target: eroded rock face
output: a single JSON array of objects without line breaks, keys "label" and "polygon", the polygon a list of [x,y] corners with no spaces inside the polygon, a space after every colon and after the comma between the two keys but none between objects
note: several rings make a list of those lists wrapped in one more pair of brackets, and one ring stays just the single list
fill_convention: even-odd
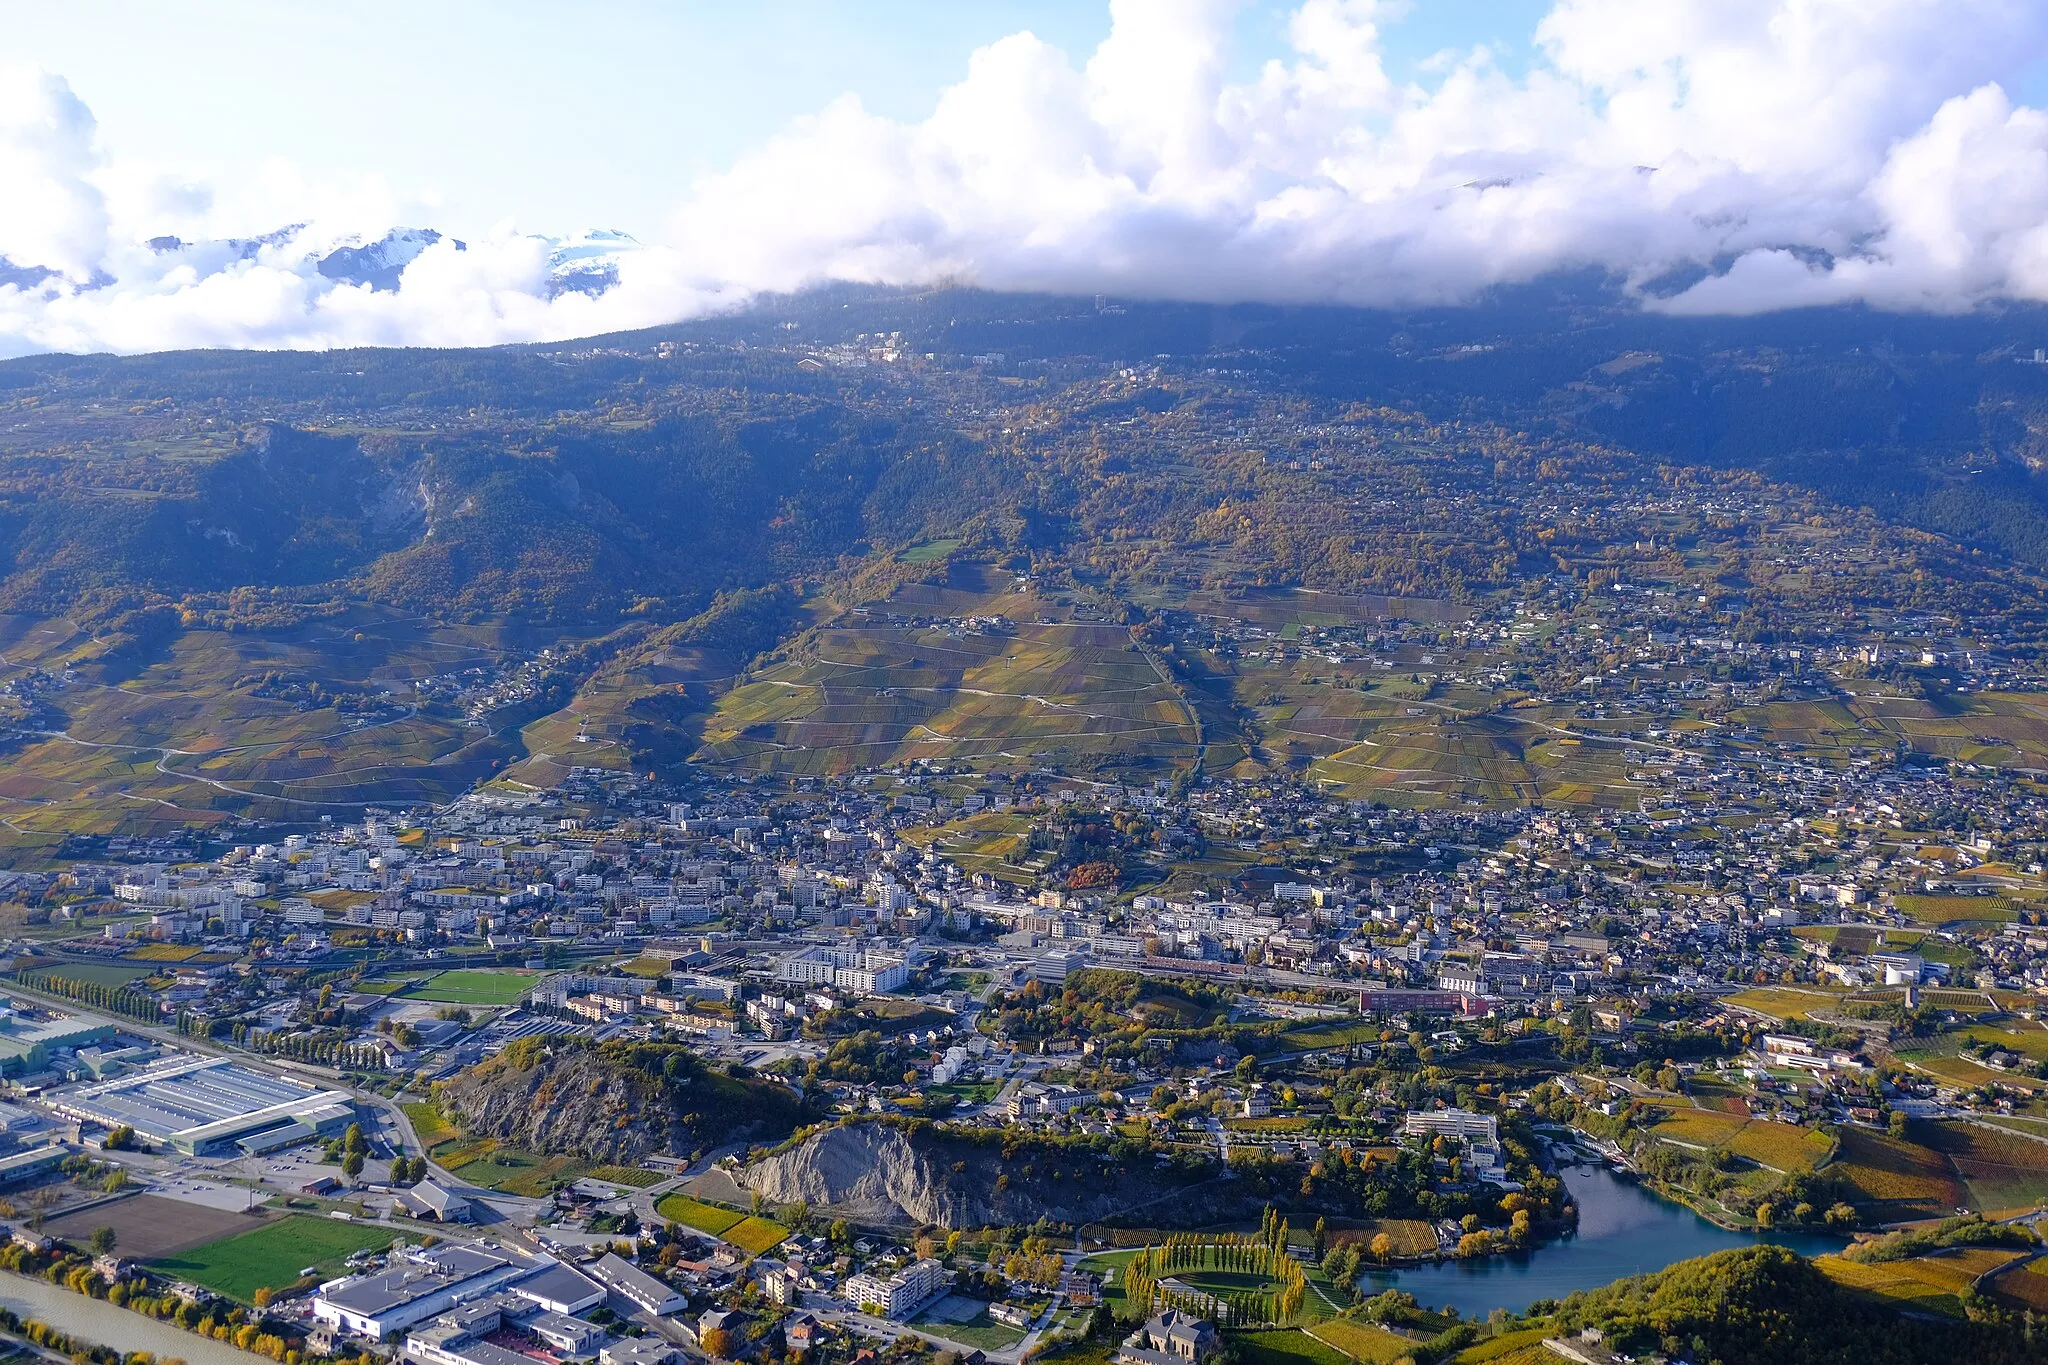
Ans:
[{"label": "eroded rock face", "polygon": [[736,1079],[707,1070],[683,1048],[667,1045],[585,1045],[559,1040],[530,1046],[517,1045],[446,1083],[439,1091],[442,1107],[467,1132],[538,1152],[629,1164],[657,1152],[682,1156],[755,1137],[770,1141],[792,1130],[799,1111],[794,1097],[774,1082]]},{"label": "eroded rock face", "polygon": [[866,1222],[932,1224],[956,1228],[1033,1222],[1042,1216],[1079,1225],[1170,1203],[1210,1211],[1229,1201],[1228,1183],[1201,1169],[1157,1168],[1147,1158],[1135,1166],[1104,1153],[1031,1144],[1009,1148],[950,1135],[930,1127],[914,1130],[882,1123],[859,1123],[818,1132],[787,1151],[764,1158],[743,1172],[742,1181],[773,1205],[803,1201],[815,1209]]}]

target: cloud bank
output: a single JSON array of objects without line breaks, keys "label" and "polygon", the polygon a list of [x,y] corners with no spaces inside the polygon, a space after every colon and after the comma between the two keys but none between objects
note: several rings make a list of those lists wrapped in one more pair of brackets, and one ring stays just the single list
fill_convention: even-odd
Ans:
[{"label": "cloud bank", "polygon": [[956,278],[990,286],[1197,300],[1400,304],[1452,302],[1562,268],[1600,267],[1624,279],[1646,307],[1711,314],[1857,301],[1888,309],[1963,310],[1997,298],[2048,300],[2048,113],[2015,104],[2000,84],[2048,53],[2048,5],[2023,0],[1560,0],[1539,24],[1530,69],[1511,76],[1483,49],[1440,54],[1426,83],[1394,81],[1382,61],[1382,31],[1402,18],[1400,0],[1303,0],[1289,21],[1289,53],[1246,80],[1230,80],[1231,0],[1112,0],[1110,36],[1082,61],[1022,32],[980,49],[924,122],[894,122],[842,98],[690,187],[658,240],[553,239],[505,229],[473,242],[390,228],[427,225],[418,207],[380,185],[325,185],[283,166],[258,185],[207,186],[122,161],[61,77],[38,71],[0,74],[0,351],[477,344],[563,338],[678,320],[772,291],[837,280],[905,284]]}]

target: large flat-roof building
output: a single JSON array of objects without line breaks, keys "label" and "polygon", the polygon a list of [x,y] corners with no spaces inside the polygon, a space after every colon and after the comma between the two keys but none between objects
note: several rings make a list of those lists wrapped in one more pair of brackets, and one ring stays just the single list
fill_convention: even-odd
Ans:
[{"label": "large flat-roof building", "polygon": [[230,1150],[266,1151],[339,1131],[355,1118],[352,1097],[344,1091],[324,1090],[227,1060],[183,1054],[180,1059],[113,1080],[51,1092],[44,1099],[66,1116],[112,1128],[127,1126],[152,1142],[194,1155]]},{"label": "large flat-roof building", "polygon": [[112,1023],[91,1021],[38,1008],[45,1018],[31,1018],[18,1013],[13,1001],[0,996],[0,1075],[24,1075],[41,1071],[48,1066],[53,1053],[63,1050],[74,1050],[113,1038],[117,1030]]},{"label": "large flat-roof building", "polygon": [[474,1243],[405,1249],[393,1254],[383,1271],[329,1281],[319,1287],[312,1302],[316,1320],[331,1327],[381,1341],[406,1328],[523,1279],[556,1262],[494,1245]]},{"label": "large flat-roof building", "polygon": [[926,1258],[884,1278],[866,1272],[849,1277],[844,1287],[845,1298],[864,1310],[871,1306],[880,1316],[896,1321],[906,1318],[947,1284],[948,1276],[939,1261]]},{"label": "large flat-roof building", "polygon": [[687,1305],[687,1298],[669,1284],[643,1271],[615,1253],[609,1253],[583,1268],[607,1289],[652,1314],[659,1316],[677,1312]]},{"label": "large flat-roof building", "polygon": [[776,967],[777,980],[791,984],[827,984],[862,994],[885,993],[897,989],[908,979],[909,967],[905,959],[877,952],[816,947],[789,954]]}]

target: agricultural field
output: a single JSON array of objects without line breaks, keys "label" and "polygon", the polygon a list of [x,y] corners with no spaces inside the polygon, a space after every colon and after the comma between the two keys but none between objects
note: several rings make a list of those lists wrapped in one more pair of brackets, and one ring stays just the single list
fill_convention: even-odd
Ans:
[{"label": "agricultural field", "polygon": [[1895,898],[1896,908],[1917,922],[1933,926],[1972,923],[2010,923],[2016,918],[2016,908],[2012,902],[1993,896],[1953,896],[1900,894]]},{"label": "agricultural field", "polygon": [[458,1173],[465,1182],[529,1198],[544,1198],[557,1188],[579,1179],[591,1169],[588,1164],[574,1157],[542,1155],[499,1144],[494,1138],[467,1143],[458,1139],[430,1151],[433,1160],[446,1169]]},{"label": "agricultural field", "polygon": [[400,1105],[422,1146],[430,1149],[459,1135],[459,1130],[443,1116],[436,1105],[431,1101],[407,1103]]},{"label": "agricultural field", "polygon": [[544,973],[509,968],[493,970],[451,970],[437,973],[422,983],[408,987],[402,992],[403,998],[444,1003],[501,1006],[517,1002],[539,982]]},{"label": "agricultural field", "polygon": [[257,1229],[268,1215],[229,1211],[148,1194],[141,1194],[49,1219],[43,1231],[83,1247],[97,1227],[112,1227],[120,1254],[143,1261]]},{"label": "agricultural field", "polygon": [[1886,1222],[1909,1218],[1946,1216],[1969,1204],[1969,1191],[1944,1155],[1912,1142],[1895,1139],[1860,1128],[1845,1128],[1840,1131],[1841,1146],[1837,1160],[1828,1167],[1829,1174],[1854,1186],[1860,1197],[1855,1201]]},{"label": "agricultural field", "polygon": [[1336,1317],[1305,1329],[1310,1336],[1362,1365],[1389,1365],[1405,1356],[1413,1356],[1418,1344],[1415,1340],[1375,1325]]},{"label": "agricultural field", "polygon": [[1816,1130],[1728,1113],[1718,1109],[1676,1108],[1652,1130],[1656,1136],[1690,1147],[1710,1150],[1720,1148],[1777,1172],[1807,1173],[1829,1155],[1833,1144]]},{"label": "agricultural field", "polygon": [[1790,987],[1763,987],[1737,993],[1726,998],[1723,1003],[1779,1019],[1788,1020],[1804,1018],[1814,1010],[1830,1010],[1840,1005],[1843,995],[1816,989],[1802,989]]},{"label": "agricultural field", "polygon": [[607,1164],[594,1166],[586,1173],[589,1178],[632,1188],[643,1188],[659,1183],[668,1177],[663,1173],[642,1168]]},{"label": "agricultural field", "polygon": [[1377,1042],[1380,1028],[1375,1024],[1333,1022],[1290,1029],[1281,1035],[1280,1042],[1284,1048],[1307,1051],[1344,1048],[1357,1044]]},{"label": "agricultural field", "polygon": [[[12,750],[0,788],[0,858],[15,862],[51,857],[70,839],[208,828],[236,813],[262,819],[305,820],[325,810],[450,799],[520,752],[491,728],[471,729],[459,717],[431,717],[411,704],[411,679],[465,667],[496,664],[507,648],[490,628],[449,627],[363,608],[348,616],[269,633],[187,629],[160,651],[114,673],[92,662],[93,639],[67,621],[0,620],[7,651],[0,658],[0,682],[38,668],[59,676],[76,665],[76,682],[52,692],[43,730]],[[381,709],[352,713],[261,694],[251,681],[268,675],[319,686],[322,694],[384,697]]]},{"label": "agricultural field", "polygon": [[753,1255],[762,1255],[774,1249],[790,1236],[790,1229],[770,1219],[757,1216],[750,1216],[716,1235]]},{"label": "agricultural field", "polygon": [[2036,1259],[2003,1271],[1987,1283],[1987,1287],[1994,1296],[2020,1311],[2048,1313],[2048,1261]]},{"label": "agricultural field", "polygon": [[149,974],[145,969],[113,963],[77,963],[65,962],[38,969],[48,971],[50,975],[84,983],[120,988],[126,987]]},{"label": "agricultural field", "polygon": [[1418,1219],[1378,1219],[1359,1227],[1342,1229],[1332,1233],[1332,1242],[1357,1242],[1368,1247],[1378,1234],[1386,1233],[1393,1244],[1393,1254],[1400,1258],[1424,1258],[1434,1255],[1438,1248],[1436,1232],[1431,1223]]},{"label": "agricultural field", "polygon": [[1277,1329],[1230,1333],[1228,1339],[1235,1348],[1237,1357],[1247,1365],[1348,1365],[1352,1358],[1299,1329]]},{"label": "agricultural field", "polygon": [[2048,1061],[2048,1027],[2035,1020],[2014,1019],[1995,1024],[1973,1023],[1959,1031],[1959,1036],[1966,1042],[1987,1042],[2022,1055],[2033,1061]]},{"label": "agricultural field", "polygon": [[1969,1189],[1973,1206],[1992,1215],[2032,1208],[2048,1198],[2048,1139],[2048,1131],[2038,1138],[1981,1124],[1956,1121],[1916,1124],[1911,1136],[1944,1155]]},{"label": "agricultural field", "polygon": [[1814,1263],[1830,1279],[1843,1286],[1876,1296],[1899,1308],[1960,1318],[1964,1316],[1961,1297],[1979,1278],[2019,1258],[2023,1253],[2007,1248],[1958,1248],[1934,1255],[1866,1265],[1833,1256],[1823,1256]]},{"label": "agricultural field", "polygon": [[124,955],[129,960],[139,962],[164,963],[181,963],[202,955],[202,950],[194,946],[168,943],[149,943],[136,948]]},{"label": "agricultural field", "polygon": [[150,1262],[150,1269],[171,1278],[188,1281],[248,1304],[259,1288],[281,1289],[297,1281],[303,1268],[314,1267],[317,1274],[328,1275],[340,1271],[348,1257],[358,1251],[383,1249],[395,1239],[393,1229],[372,1224],[294,1214],[253,1231],[222,1238]]},{"label": "agricultural field", "polygon": [[748,1218],[747,1214],[718,1207],[678,1193],[665,1196],[656,1205],[657,1211],[663,1218],[714,1236],[721,1236]]},{"label": "agricultural field", "polygon": [[1121,626],[1043,619],[1054,609],[1032,597],[994,595],[982,609],[1022,622],[1009,633],[924,629],[846,619],[808,634],[786,659],[718,698],[705,722],[698,760],[764,771],[819,777],[912,759],[940,759],[980,768],[1011,769],[1050,765],[1083,772],[1107,766],[1169,769],[1191,764],[1201,741],[1198,723],[1177,684],[1155,667]]}]

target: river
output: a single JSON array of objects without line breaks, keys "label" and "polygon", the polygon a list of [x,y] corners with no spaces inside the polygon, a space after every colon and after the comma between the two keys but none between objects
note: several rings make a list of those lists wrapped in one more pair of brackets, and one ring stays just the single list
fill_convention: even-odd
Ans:
[{"label": "river", "polygon": [[0,1271],[0,1304],[26,1319],[34,1317],[73,1336],[126,1351],[150,1350],[161,1358],[180,1357],[194,1365],[274,1365],[269,1359],[58,1287],[46,1281]]},{"label": "river", "polygon": [[1567,1168],[1561,1176],[1580,1209],[1577,1232],[1530,1250],[1477,1260],[1447,1261],[1367,1274],[1364,1286],[1369,1293],[1395,1287],[1412,1294],[1427,1308],[1455,1307],[1463,1316],[1483,1318],[1496,1307],[1519,1313],[1536,1300],[1561,1298],[1575,1291],[1598,1287],[1628,1276],[1655,1271],[1679,1261],[1765,1240],[1811,1256],[1840,1250],[1846,1239],[1813,1234],[1775,1233],[1768,1236],[1722,1229],[1683,1205],[1662,1198],[1601,1166]]}]

